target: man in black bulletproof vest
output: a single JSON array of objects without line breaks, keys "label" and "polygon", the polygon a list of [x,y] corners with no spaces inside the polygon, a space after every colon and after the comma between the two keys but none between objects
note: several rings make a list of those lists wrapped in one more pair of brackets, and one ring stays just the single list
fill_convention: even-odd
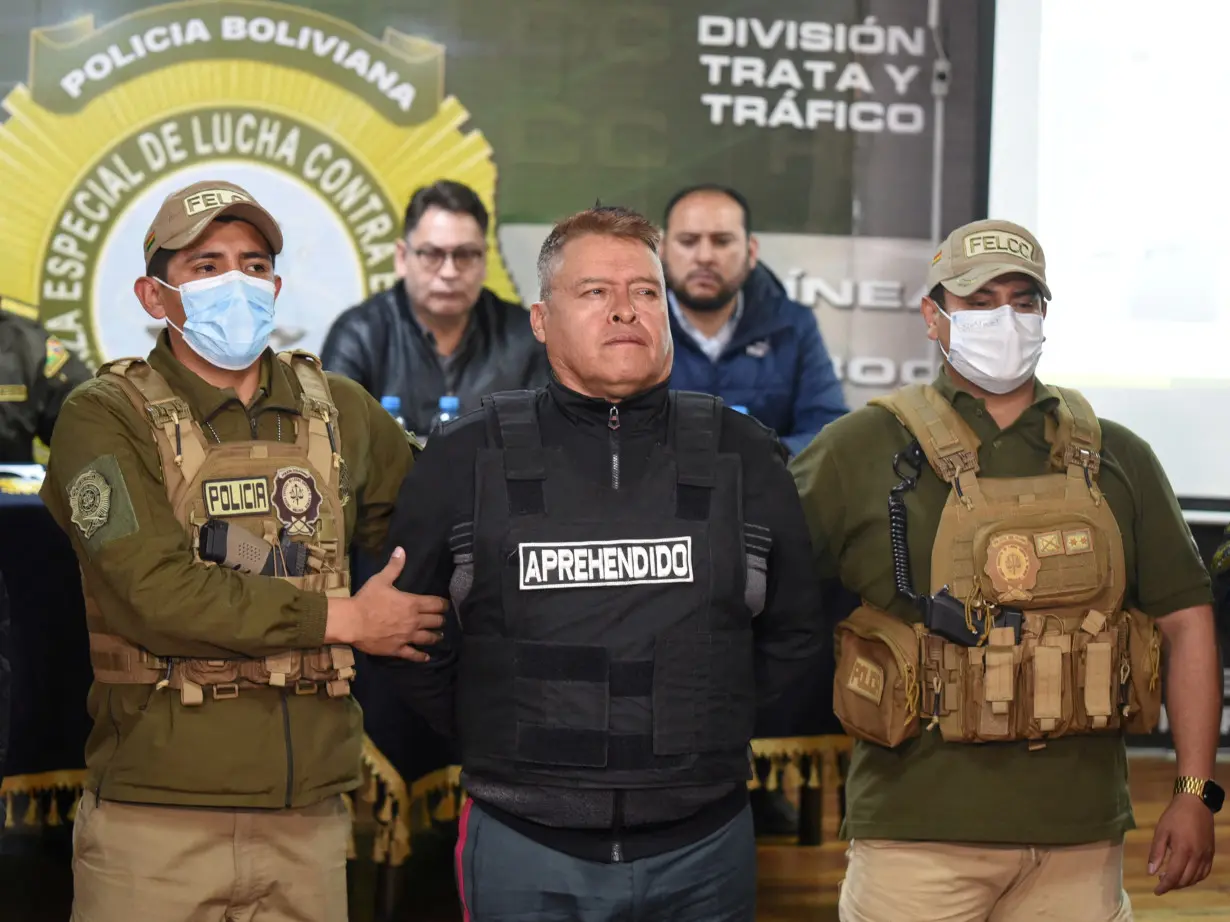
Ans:
[{"label": "man in black bulletproof vest", "polygon": [[460,819],[456,874],[467,920],[754,920],[756,853],[748,799],[749,745],[757,706],[772,700],[815,656],[823,637],[810,540],[783,449],[772,431],[713,397],[669,390],[673,353],[657,228],[636,212],[598,206],[568,218],[553,228],[538,256],[540,299],[532,308],[532,332],[546,347],[554,380],[540,391],[498,393],[433,438],[404,484],[389,537],[408,551],[399,589],[452,597],[444,637],[426,664],[380,661],[376,678],[460,746],[467,801]]}]

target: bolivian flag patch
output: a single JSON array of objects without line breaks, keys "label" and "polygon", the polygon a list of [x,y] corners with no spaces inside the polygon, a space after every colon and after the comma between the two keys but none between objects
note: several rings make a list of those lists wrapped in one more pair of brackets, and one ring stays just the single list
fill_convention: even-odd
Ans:
[{"label": "bolivian flag patch", "polygon": [[66,347],[57,339],[53,337],[49,337],[46,342],[46,352],[44,366],[44,376],[51,379],[62,369],[69,359],[69,353]]}]

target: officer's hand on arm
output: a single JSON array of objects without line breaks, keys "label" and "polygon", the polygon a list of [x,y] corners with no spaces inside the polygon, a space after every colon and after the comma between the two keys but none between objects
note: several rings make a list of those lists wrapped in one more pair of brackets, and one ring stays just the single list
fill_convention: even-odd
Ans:
[{"label": "officer's hand on arm", "polygon": [[[449,595],[454,566],[448,538],[456,524],[473,519],[473,469],[475,453],[485,442],[485,427],[466,424],[465,418],[434,437],[403,482],[388,531],[390,549],[406,548],[405,566],[395,578],[395,588],[434,597]],[[427,721],[434,731],[447,738],[454,735],[455,683],[460,654],[461,631],[456,615],[450,605],[443,619],[443,638],[430,648],[430,662],[422,663],[423,656],[408,656],[401,659],[371,659],[369,673],[400,701]],[[391,565],[386,574],[397,573]],[[442,605],[433,611],[446,611]]]},{"label": "officer's hand on arm", "polygon": [[330,599],[325,634],[326,643],[349,644],[371,655],[397,657],[417,662],[427,662],[431,657],[413,646],[431,646],[439,641],[449,603],[443,598],[413,594],[398,590],[394,585],[405,563],[405,552],[399,547],[393,552],[387,565],[367,581],[356,595],[348,599]]}]

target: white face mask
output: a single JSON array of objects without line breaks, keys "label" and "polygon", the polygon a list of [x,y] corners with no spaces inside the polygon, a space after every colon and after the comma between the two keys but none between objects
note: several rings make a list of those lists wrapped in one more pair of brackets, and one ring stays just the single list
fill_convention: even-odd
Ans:
[{"label": "white face mask", "polygon": [[940,312],[950,320],[950,348],[944,355],[954,370],[977,387],[994,394],[1007,394],[1032,378],[1041,356],[1043,337],[1043,317],[1041,313],[1020,313],[1008,304],[989,311],[969,310],[950,315],[940,307]]}]

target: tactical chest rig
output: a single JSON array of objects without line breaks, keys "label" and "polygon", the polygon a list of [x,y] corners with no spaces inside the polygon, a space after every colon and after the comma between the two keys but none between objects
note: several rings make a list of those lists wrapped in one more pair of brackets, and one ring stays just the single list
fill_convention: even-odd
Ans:
[{"label": "tactical chest rig", "polygon": [[755,711],[753,619],[763,607],[770,532],[743,521],[741,457],[718,451],[721,403],[705,395],[671,393],[669,446],[654,446],[643,478],[616,488],[606,483],[605,469],[581,471],[562,449],[542,445],[533,393],[504,393],[485,399],[489,426],[488,445],[476,460],[476,522],[461,528],[452,545],[458,574],[451,589],[463,630],[458,679],[458,717],[465,769],[492,779],[583,788],[620,789],[745,780]]},{"label": "tactical chest rig", "polygon": [[1126,580],[1122,537],[1112,510],[1097,486],[1102,436],[1096,416],[1080,394],[1060,388],[1057,421],[1047,420],[1053,473],[1032,477],[978,478],[978,439],[948,402],[932,386],[914,385],[872,402],[890,409],[911,434],[935,473],[951,487],[932,548],[930,596],[915,595],[910,582],[901,491],[912,488],[920,469],[902,474],[909,450],[894,463],[904,479],[889,504],[898,591],[917,603],[923,620],[912,626],[865,603],[838,626],[839,660],[835,686],[835,710],[851,736],[891,747],[920,733],[920,716],[952,743],[1031,740],[1031,748],[1042,748],[1045,740],[1070,735],[1152,731],[1160,713],[1160,633],[1143,613],[1123,608]]},{"label": "tactical chest rig", "polygon": [[[250,559],[263,554],[275,564],[268,571],[304,589],[341,597],[350,595],[343,512],[349,488],[343,482],[346,470],[338,452],[337,415],[323,372],[312,355],[296,352],[277,355],[293,371],[302,388],[300,415],[293,418],[294,441],[209,442],[186,403],[150,365],[140,358],[111,362],[98,371],[118,383],[151,427],[160,458],[166,492],[176,518],[188,532],[197,561],[209,567],[215,564],[201,558],[204,530],[224,521],[231,532],[248,535],[237,556],[248,560],[227,559],[225,565],[261,573],[260,562]],[[349,695],[354,669],[353,650],[341,644],[310,650],[289,650],[261,658],[215,659],[158,657],[111,632],[86,580],[84,586],[93,673],[97,683],[144,684],[177,689],[185,706],[201,705],[207,692],[215,699],[235,698],[243,688],[272,686],[292,689],[296,694],[314,694],[323,686],[330,697]],[[191,608],[191,599],[168,598],[164,604]],[[303,567],[287,566],[288,557],[303,562]]]}]

